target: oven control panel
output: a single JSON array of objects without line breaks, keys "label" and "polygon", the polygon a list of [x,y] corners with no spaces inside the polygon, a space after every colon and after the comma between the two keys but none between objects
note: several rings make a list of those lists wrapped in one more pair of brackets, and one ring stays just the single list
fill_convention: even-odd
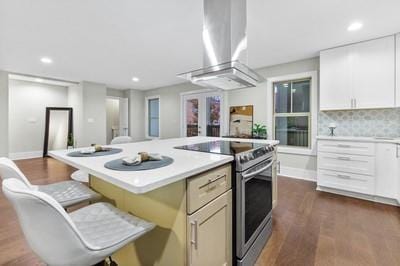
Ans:
[{"label": "oven control panel", "polygon": [[274,146],[265,146],[260,148],[259,148],[251,152],[250,152],[240,155],[239,159],[242,164],[253,160],[263,156],[266,154],[273,152],[275,150]]}]

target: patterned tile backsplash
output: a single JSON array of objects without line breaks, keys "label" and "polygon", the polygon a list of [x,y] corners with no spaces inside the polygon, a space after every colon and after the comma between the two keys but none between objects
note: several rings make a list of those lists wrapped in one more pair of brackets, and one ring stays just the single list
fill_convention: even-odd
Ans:
[{"label": "patterned tile backsplash", "polygon": [[328,127],[329,123],[333,122],[336,124],[335,135],[338,136],[372,137],[400,137],[400,108],[382,109],[360,110],[338,111],[319,112],[318,123],[318,135],[329,135],[330,132]]}]

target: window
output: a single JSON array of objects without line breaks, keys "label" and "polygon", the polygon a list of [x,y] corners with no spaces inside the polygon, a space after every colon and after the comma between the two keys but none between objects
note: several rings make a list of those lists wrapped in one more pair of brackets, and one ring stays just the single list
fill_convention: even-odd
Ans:
[{"label": "window", "polygon": [[273,122],[274,124],[274,138],[280,141],[280,145],[287,146],[305,148],[311,148],[311,110],[310,106],[311,100],[311,78],[296,80],[273,82],[274,100]]},{"label": "window", "polygon": [[154,138],[158,138],[159,136],[159,125],[160,119],[159,106],[159,98],[148,98],[147,101],[147,137]]}]

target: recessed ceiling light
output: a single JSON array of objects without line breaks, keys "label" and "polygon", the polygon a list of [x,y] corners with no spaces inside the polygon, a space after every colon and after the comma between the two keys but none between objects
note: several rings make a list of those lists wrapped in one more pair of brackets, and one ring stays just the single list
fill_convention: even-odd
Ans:
[{"label": "recessed ceiling light", "polygon": [[35,82],[37,82],[42,83],[43,81],[43,79],[39,78],[35,78]]},{"label": "recessed ceiling light", "polygon": [[133,77],[132,80],[133,82],[137,82],[141,80],[137,77]]},{"label": "recessed ceiling light", "polygon": [[50,64],[54,61],[50,58],[48,57],[42,57],[40,60],[41,62],[46,64]]},{"label": "recessed ceiling light", "polygon": [[354,22],[350,24],[347,29],[349,31],[356,31],[362,28],[363,26],[364,25],[360,22]]}]

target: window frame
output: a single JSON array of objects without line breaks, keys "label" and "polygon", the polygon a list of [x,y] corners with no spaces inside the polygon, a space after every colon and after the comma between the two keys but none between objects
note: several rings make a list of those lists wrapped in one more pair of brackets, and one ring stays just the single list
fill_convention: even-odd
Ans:
[{"label": "window frame", "polygon": [[[273,77],[267,79],[267,91],[268,95],[267,100],[267,106],[271,106],[273,108],[268,108],[267,113],[267,123],[270,134],[268,138],[273,139],[275,135],[275,107],[274,103],[275,101],[274,88],[274,84],[279,82],[290,81],[294,81],[301,80],[310,79],[310,112],[304,114],[310,114],[309,123],[310,132],[309,141],[309,147],[305,147],[287,146],[278,145],[278,152],[281,153],[295,154],[306,155],[311,155],[316,156],[316,140],[317,132],[318,110],[318,71],[308,71],[310,72],[305,72],[288,75]],[[292,113],[297,115],[303,113]]]},{"label": "window frame", "polygon": [[[308,135],[308,147],[303,146],[281,145],[279,147],[286,147],[300,149],[311,149],[312,121],[312,116],[313,118],[311,102],[312,104],[312,93],[311,88],[312,80],[309,76],[309,78],[305,78],[279,81],[275,81],[272,83],[273,89],[273,106],[272,113],[273,111],[272,129],[271,127],[272,134],[272,138],[276,138],[276,117],[307,117],[308,119],[309,134]],[[293,112],[293,83],[298,82],[303,81],[310,81],[309,96],[309,112]],[[291,91],[290,95],[291,99],[291,107],[290,105],[291,113],[277,113],[275,109],[276,105],[275,96],[275,83],[284,83],[291,83],[290,89]]]},{"label": "window frame", "polygon": [[[161,135],[161,100],[159,95],[155,95],[157,96],[151,96],[145,97],[145,134],[147,139],[159,139]],[[150,107],[149,103],[151,100],[155,100],[156,98],[158,101],[158,130],[158,136],[151,136],[149,130],[150,123],[149,111],[149,107]]]}]

